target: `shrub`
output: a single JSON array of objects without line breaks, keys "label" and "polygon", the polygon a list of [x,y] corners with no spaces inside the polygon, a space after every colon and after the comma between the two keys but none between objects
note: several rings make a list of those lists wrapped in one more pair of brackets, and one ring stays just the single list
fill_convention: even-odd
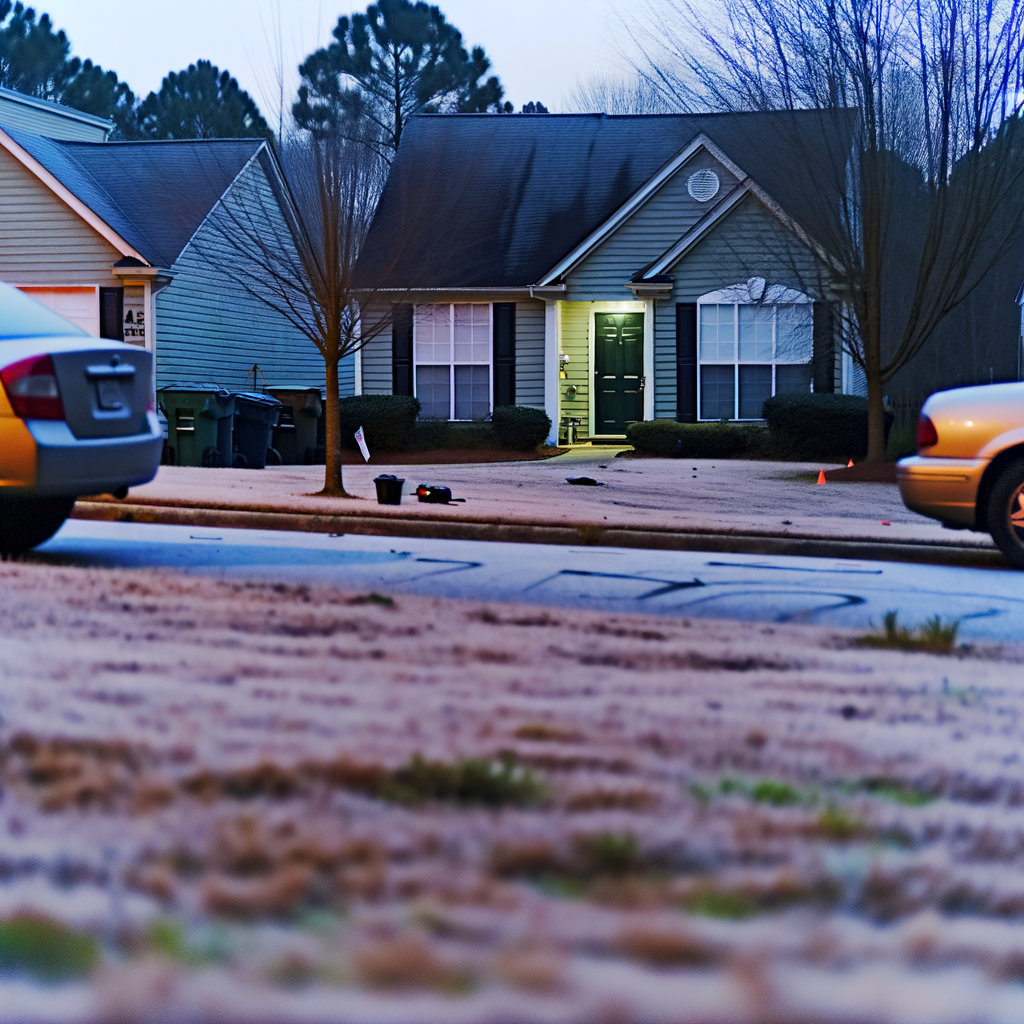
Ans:
[{"label": "shrub", "polygon": [[356,447],[353,434],[362,425],[367,445],[371,452],[399,451],[404,447],[412,427],[421,409],[420,402],[413,397],[396,395],[363,395],[342,399],[340,403],[340,422],[342,445],[348,448]]},{"label": "shrub", "polygon": [[667,420],[655,420],[634,423],[628,426],[626,432],[627,441],[632,444],[637,455],[646,457],[719,458],[761,457],[767,453],[768,433],[760,426],[716,423],[685,424]]},{"label": "shrub", "polygon": [[[835,394],[791,394],[774,396],[765,401],[763,411],[774,443],[795,459],[848,458],[863,458],[867,452],[868,442],[867,435],[868,413],[867,399],[858,396]],[[886,435],[892,424],[892,414],[886,413]]]},{"label": "shrub", "polygon": [[530,451],[546,440],[551,428],[551,420],[543,410],[524,406],[499,406],[494,409],[492,416],[492,424],[499,444],[503,447],[518,451]]},{"label": "shrub", "polygon": [[490,423],[454,423],[442,420],[421,420],[413,425],[406,444],[406,451],[458,450],[462,451],[494,449],[498,444],[493,428]]},{"label": "shrub", "polygon": [[99,957],[98,946],[94,938],[85,933],[74,930],[60,922],[50,918],[23,912],[0,921],[0,973],[23,973],[46,982],[55,982],[87,975],[94,969]]}]

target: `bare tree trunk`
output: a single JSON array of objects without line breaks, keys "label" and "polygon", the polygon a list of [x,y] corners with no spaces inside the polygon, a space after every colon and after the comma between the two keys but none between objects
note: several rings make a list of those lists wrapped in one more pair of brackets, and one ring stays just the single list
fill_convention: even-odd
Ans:
[{"label": "bare tree trunk", "polygon": [[345,490],[343,483],[341,451],[339,382],[338,360],[326,359],[325,440],[325,478],[323,490],[318,494],[334,497],[354,497]]}]

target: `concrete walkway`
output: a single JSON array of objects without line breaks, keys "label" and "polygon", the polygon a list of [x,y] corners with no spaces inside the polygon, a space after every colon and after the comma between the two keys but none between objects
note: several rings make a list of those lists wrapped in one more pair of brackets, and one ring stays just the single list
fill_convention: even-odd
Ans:
[{"label": "concrete walkway", "polygon": [[[929,561],[999,560],[988,534],[949,531],[905,508],[895,485],[875,483],[814,484],[819,464],[739,461],[616,459],[622,449],[581,447],[549,460],[496,464],[395,467],[384,461],[344,468],[345,485],[357,500],[315,497],[324,480],[322,467],[272,467],[262,471],[163,467],[153,483],[133,489],[126,503],[96,500],[80,503],[75,513],[81,518],[125,519],[316,530],[527,541],[524,531],[547,531],[532,538],[543,542],[617,544],[654,547],[694,547],[693,538],[720,538],[722,542],[702,549],[901,558],[896,548],[907,547]],[[406,478],[405,495],[402,506],[377,506],[373,478],[383,472]],[[420,482],[447,485],[461,502],[443,505],[421,504],[411,494]],[[572,486],[565,479],[584,476],[597,480],[602,486]],[[864,546],[882,546],[884,554],[872,555]],[[773,539],[775,547],[756,546],[758,540]],[[291,527],[279,519],[299,516]],[[233,518],[208,518],[213,511]]]}]

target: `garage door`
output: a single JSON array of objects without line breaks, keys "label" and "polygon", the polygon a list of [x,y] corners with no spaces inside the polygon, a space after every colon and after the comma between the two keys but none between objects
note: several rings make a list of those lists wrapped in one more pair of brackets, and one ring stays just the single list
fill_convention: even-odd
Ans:
[{"label": "garage door", "polygon": [[63,287],[51,288],[22,286],[21,290],[36,300],[72,322],[94,337],[99,337],[100,318],[98,289],[94,287]]}]

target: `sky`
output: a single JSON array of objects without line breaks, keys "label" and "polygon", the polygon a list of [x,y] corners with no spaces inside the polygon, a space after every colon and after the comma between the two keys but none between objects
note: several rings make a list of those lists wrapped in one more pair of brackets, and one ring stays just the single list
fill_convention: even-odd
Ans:
[{"label": "sky", "polygon": [[[298,86],[297,66],[306,54],[329,42],[339,16],[365,9],[369,0],[352,4],[337,0],[177,0],[155,4],[129,0],[33,0],[37,12],[49,12],[56,27],[66,30],[75,54],[113,70],[141,97],[158,88],[163,75],[204,58],[231,72],[254,97],[271,123],[280,105],[277,66],[287,67],[287,103]],[[626,9],[628,0],[436,0],[449,22],[461,31],[466,45],[483,45],[515,108],[537,99],[553,110],[562,109],[577,80],[622,65],[615,40],[622,35],[620,12]]]}]

